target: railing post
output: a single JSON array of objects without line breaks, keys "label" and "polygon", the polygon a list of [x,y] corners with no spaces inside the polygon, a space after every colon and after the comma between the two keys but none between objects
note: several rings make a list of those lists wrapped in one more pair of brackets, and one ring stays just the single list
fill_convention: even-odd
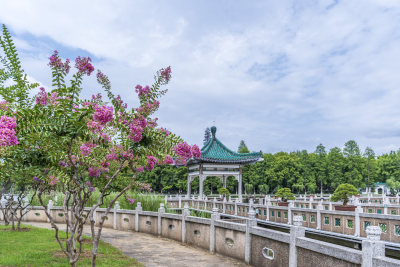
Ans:
[{"label": "railing post", "polygon": [[250,207],[248,215],[249,218],[246,220],[246,224],[245,243],[245,262],[248,264],[250,264],[251,258],[251,228],[258,225],[255,217],[256,213],[252,207]]},{"label": "railing post", "polygon": [[224,196],[223,203],[223,212],[225,215],[226,211],[226,199]]},{"label": "railing post", "polygon": [[120,208],[119,203],[120,202],[116,201],[114,206],[113,213],[113,229],[117,229],[117,210],[121,209]]},{"label": "railing post", "polygon": [[178,208],[181,209],[182,205],[182,199],[180,195],[179,194],[178,201]]},{"label": "railing post", "polygon": [[360,236],[361,223],[360,222],[360,213],[364,212],[363,211],[363,210],[360,204],[358,204],[356,209],[355,210],[355,236],[358,237]]},{"label": "railing post", "polygon": [[189,207],[186,203],[184,206],[184,209],[182,213],[182,242],[185,243],[186,241],[186,217],[189,216],[190,216],[190,212]]},{"label": "railing post", "polygon": [[270,217],[269,208],[271,206],[271,202],[270,199],[268,199],[266,207],[267,209],[266,214],[267,212],[266,216],[266,220],[269,221]]},{"label": "railing post", "polygon": [[219,219],[218,208],[213,208],[211,217],[210,230],[210,252],[213,253],[215,252],[215,220],[217,220]]},{"label": "railing post", "polygon": [[137,206],[135,210],[135,231],[138,232],[139,230],[139,214],[142,210],[141,202],[139,202],[138,201]]},{"label": "railing post", "polygon": [[368,226],[366,230],[367,238],[367,239],[362,241],[362,267],[373,267],[373,259],[374,257],[385,256],[385,243],[382,241],[380,241],[381,230],[379,226]]},{"label": "railing post", "polygon": [[305,235],[305,229],[302,225],[303,217],[298,215],[293,217],[294,224],[291,226],[290,231],[290,240],[289,261],[289,267],[297,267],[297,252],[296,241],[297,237],[304,237]]},{"label": "railing post", "polygon": [[161,236],[162,232],[162,216],[165,212],[165,210],[164,203],[160,203],[160,208],[158,210],[158,228],[157,226],[158,232],[158,236]]},{"label": "railing post", "polygon": [[322,223],[321,211],[323,207],[321,202],[319,202],[317,206],[317,228],[315,229],[321,230],[321,221]]},{"label": "railing post", "polygon": [[294,205],[293,202],[289,202],[288,207],[288,224],[291,225],[292,223],[292,209]]},{"label": "railing post", "polygon": [[234,209],[234,215],[237,216],[237,201],[239,200],[235,199],[234,204],[235,204]]}]

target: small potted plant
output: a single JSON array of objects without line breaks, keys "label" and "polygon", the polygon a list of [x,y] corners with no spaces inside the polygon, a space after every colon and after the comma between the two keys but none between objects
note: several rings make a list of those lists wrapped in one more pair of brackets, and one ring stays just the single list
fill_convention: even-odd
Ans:
[{"label": "small potted plant", "polygon": [[356,207],[356,206],[351,205],[347,205],[349,201],[349,197],[360,194],[359,193],[358,191],[353,185],[349,184],[340,184],[335,191],[332,197],[331,196],[331,201],[338,201],[343,200],[343,205],[337,205],[335,206],[335,210],[344,211],[354,211]]},{"label": "small potted plant", "polygon": [[293,194],[289,188],[282,188],[278,190],[276,194],[276,197],[280,197],[282,201],[277,203],[280,206],[288,206],[288,200],[293,200],[295,199]]}]

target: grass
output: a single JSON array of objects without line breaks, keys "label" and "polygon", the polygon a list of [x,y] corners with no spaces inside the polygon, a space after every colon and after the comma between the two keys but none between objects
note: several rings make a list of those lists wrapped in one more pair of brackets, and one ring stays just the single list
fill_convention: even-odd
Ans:
[{"label": "grass", "polygon": [[[134,205],[129,203],[125,196],[121,196],[117,201],[118,201],[121,209],[127,209],[134,210],[136,207],[138,202],[142,202],[141,203],[143,210],[148,211],[152,211],[157,212],[159,207],[161,203],[164,203],[165,197],[151,193],[132,192],[128,193],[131,198],[135,199]],[[56,192],[57,198],[56,202],[54,196],[47,195],[43,196],[43,200],[46,205],[48,202],[51,198],[53,201],[53,206],[63,206],[64,196],[61,192]],[[96,190],[89,199],[85,206],[88,207],[92,207],[97,201],[98,196],[101,194]],[[99,207],[103,208],[107,207],[114,197],[119,193],[114,192],[104,198],[104,204]],[[32,206],[40,206],[40,202],[37,196],[32,200]]]},{"label": "grass", "polygon": [[[0,266],[70,266],[66,257],[62,252],[54,236],[54,230],[43,229],[25,225],[24,228],[30,228],[30,230],[18,232],[5,230],[11,227],[0,225]],[[133,259],[129,258],[116,248],[104,242],[100,241],[98,253],[97,266],[144,266]],[[91,242],[84,242],[83,247],[85,253],[85,257],[80,257],[77,266],[90,266],[90,252],[92,247]],[[65,232],[60,232],[60,237],[65,237]]]}]

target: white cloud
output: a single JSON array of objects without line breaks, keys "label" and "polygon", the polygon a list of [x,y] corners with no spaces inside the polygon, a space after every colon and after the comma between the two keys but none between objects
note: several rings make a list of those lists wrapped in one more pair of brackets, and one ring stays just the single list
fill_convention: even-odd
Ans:
[{"label": "white cloud", "polygon": [[[150,83],[156,69],[169,65],[173,67],[173,80],[168,87],[170,91],[163,100],[159,115],[161,123],[180,134],[191,143],[202,143],[204,129],[215,120],[222,140],[235,150],[241,138],[246,140],[250,149],[268,151],[305,149],[312,150],[322,141],[327,147],[340,146],[350,139],[355,139],[363,146],[371,146],[379,153],[398,147],[400,133],[399,110],[397,103],[400,92],[397,87],[400,81],[397,71],[400,66],[400,26],[397,18],[400,13],[399,1],[261,1],[250,4],[245,1],[238,1],[233,5],[219,4],[213,1],[197,3],[170,2],[166,3],[119,1],[77,1],[73,2],[35,1],[8,1],[2,4],[0,21],[6,24],[17,34],[16,43],[18,48],[23,50],[24,69],[36,79],[46,84],[50,83],[46,60],[52,48],[40,42],[44,38],[49,38],[59,45],[89,52],[97,58],[96,65],[109,74],[115,89],[132,104],[136,103],[132,88],[137,83]],[[97,90],[94,81],[87,79],[87,96]]]}]

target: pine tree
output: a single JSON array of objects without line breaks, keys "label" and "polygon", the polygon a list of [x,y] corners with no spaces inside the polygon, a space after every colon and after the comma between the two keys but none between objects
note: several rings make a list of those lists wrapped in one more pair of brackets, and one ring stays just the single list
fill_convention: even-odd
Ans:
[{"label": "pine tree", "polygon": [[244,140],[241,140],[238,148],[238,153],[248,153],[250,152],[245,143]]},{"label": "pine tree", "polygon": [[207,145],[206,144],[211,138],[211,132],[209,127],[207,127],[205,131],[203,143],[203,145]]}]

